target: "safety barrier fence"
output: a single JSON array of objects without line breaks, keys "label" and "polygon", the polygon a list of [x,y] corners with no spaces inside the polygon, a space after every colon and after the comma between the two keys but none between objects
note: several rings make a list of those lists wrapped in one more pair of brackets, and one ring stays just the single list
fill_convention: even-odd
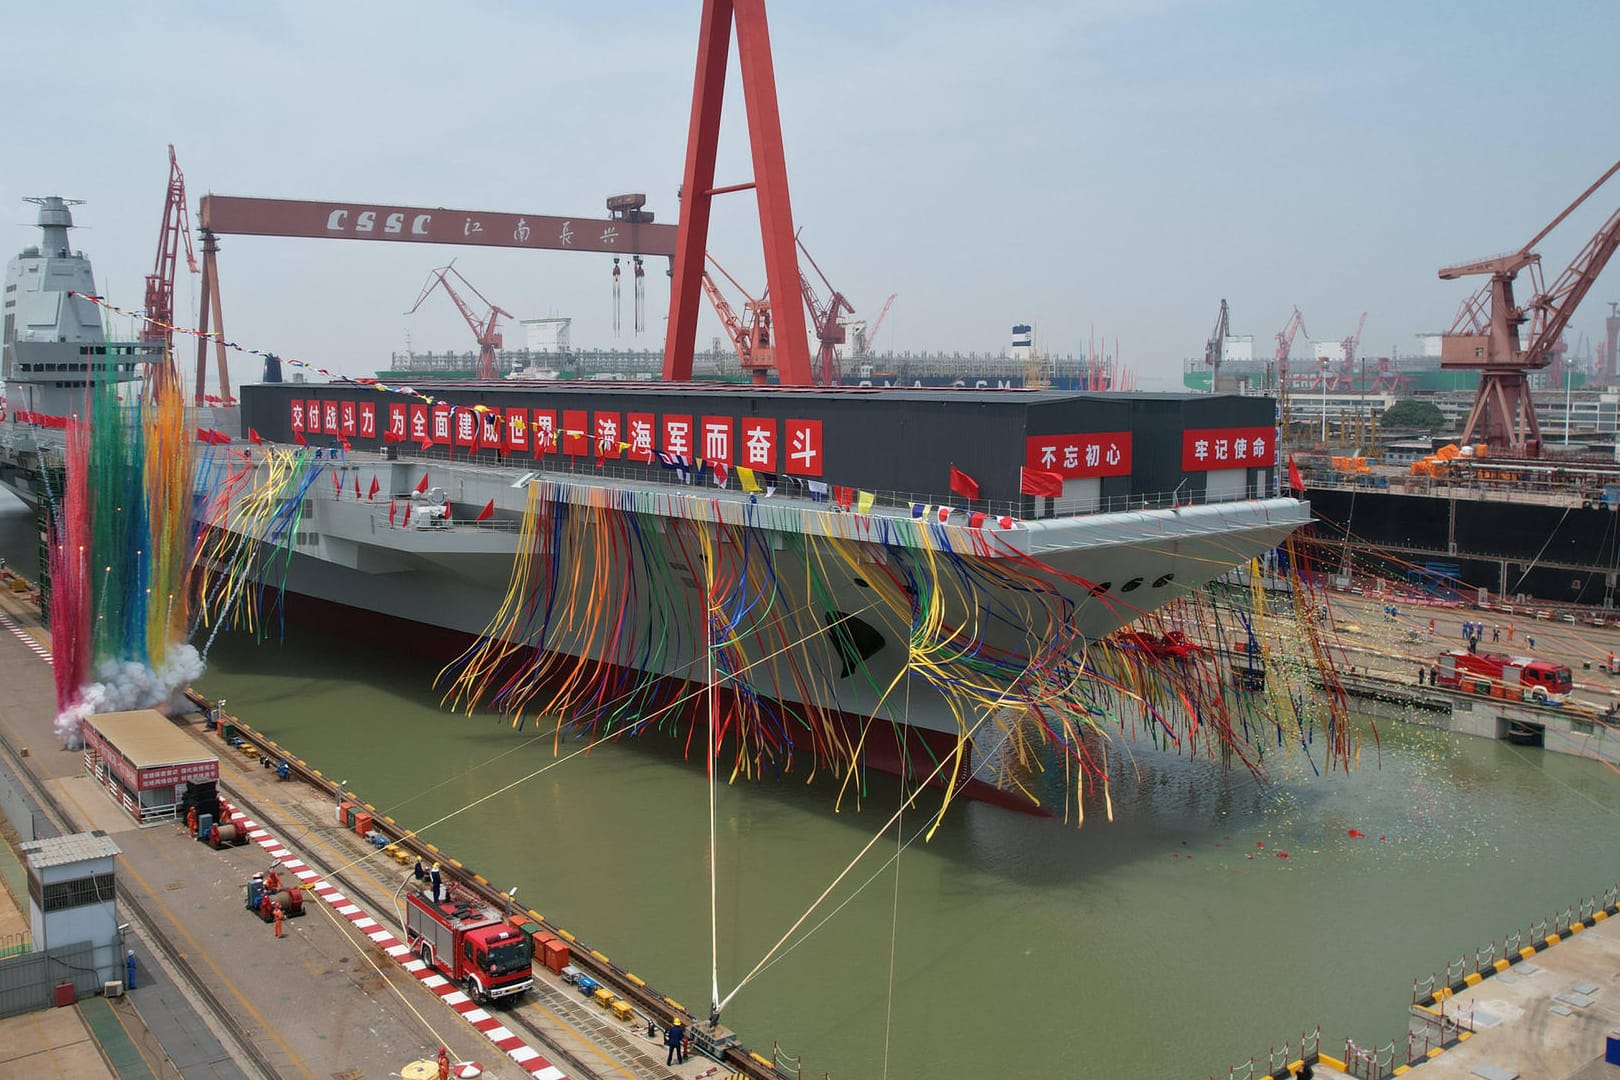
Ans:
[{"label": "safety barrier fence", "polygon": [[[1321,1030],[1319,1026],[1314,1031],[1302,1033],[1297,1044],[1286,1040],[1281,1047],[1272,1046],[1263,1058],[1251,1057],[1247,1063],[1232,1066],[1224,1080],[1279,1080],[1293,1075],[1290,1067],[1299,1063],[1315,1065],[1319,1057]],[[1218,1080],[1213,1075],[1210,1080]]]},{"label": "safety barrier fence", "polygon": [[1447,963],[1444,969],[1414,980],[1412,1002],[1413,1006],[1427,1006],[1435,1004],[1490,975],[1503,970],[1573,933],[1579,933],[1595,923],[1620,913],[1620,885],[1613,885],[1600,893],[1531,923],[1527,928],[1514,932]]},{"label": "safety barrier fence", "polygon": [[1394,1041],[1380,1048],[1364,1048],[1347,1038],[1343,1061],[1346,1073],[1361,1080],[1382,1080],[1393,1075],[1396,1060],[1399,1052]]}]

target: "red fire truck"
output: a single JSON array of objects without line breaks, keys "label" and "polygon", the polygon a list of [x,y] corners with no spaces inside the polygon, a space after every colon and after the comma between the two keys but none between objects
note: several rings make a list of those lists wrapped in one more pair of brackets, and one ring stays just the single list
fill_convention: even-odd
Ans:
[{"label": "red fire truck", "polygon": [[1439,656],[1435,685],[1453,690],[1515,700],[1548,703],[1562,702],[1573,689],[1572,674],[1570,667],[1528,657],[1515,657],[1499,653],[1474,653],[1457,648]]},{"label": "red fire truck", "polygon": [[448,882],[438,888],[438,900],[434,895],[434,884],[406,893],[405,919],[408,945],[429,965],[457,984],[475,1001],[484,1002],[523,993],[533,985],[531,940],[508,923],[481,899]]}]

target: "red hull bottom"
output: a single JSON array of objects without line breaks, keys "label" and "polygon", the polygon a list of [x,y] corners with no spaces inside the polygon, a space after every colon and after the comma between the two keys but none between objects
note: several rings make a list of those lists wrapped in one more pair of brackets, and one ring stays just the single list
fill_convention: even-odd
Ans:
[{"label": "red hull bottom", "polygon": [[[320,598],[288,592],[284,596],[284,611],[289,621],[315,627],[380,650],[410,655],[441,665],[465,652],[478,638],[464,632],[352,607]],[[865,766],[890,775],[914,777],[933,775],[939,764],[956,753],[957,738],[942,732],[883,721],[867,725],[867,718],[843,714],[843,721],[853,741],[866,728],[862,757]],[[1050,816],[1050,812],[1036,803],[981,780],[971,779],[971,744],[954,776],[958,796],[1035,816]],[[704,695],[691,692],[695,685],[666,676],[671,699],[687,699],[695,704],[684,708],[688,719],[695,720]],[[592,678],[613,686],[644,677],[640,672],[627,672],[617,665],[595,664]],[[929,787],[943,788],[954,778],[944,771]],[[901,768],[909,757],[909,768]]]}]

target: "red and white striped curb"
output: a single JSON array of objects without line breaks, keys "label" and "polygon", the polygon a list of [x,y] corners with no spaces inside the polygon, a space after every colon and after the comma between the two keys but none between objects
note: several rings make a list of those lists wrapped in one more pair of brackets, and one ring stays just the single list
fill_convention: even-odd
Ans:
[{"label": "red and white striped curb", "polygon": [[[566,1074],[432,968],[411,953],[408,947],[292,853],[285,845],[232,806],[227,820],[244,828],[248,836],[298,879],[299,885],[334,908],[438,996],[499,1049],[538,1080],[567,1080]],[[52,654],[4,613],[0,613],[0,625],[47,663],[53,663]]]},{"label": "red and white striped curb", "polygon": [[40,658],[49,664],[53,664],[53,658],[51,652],[47,649],[32,635],[23,630],[7,615],[0,613],[0,626],[7,630]]},{"label": "red and white striped curb", "polygon": [[406,945],[294,855],[285,845],[234,807],[230,807],[227,816],[229,822],[244,827],[248,838],[256,843],[297,879],[300,886],[332,907],[441,999],[510,1058],[538,1080],[566,1080],[566,1074],[550,1062],[433,968],[414,956]]}]

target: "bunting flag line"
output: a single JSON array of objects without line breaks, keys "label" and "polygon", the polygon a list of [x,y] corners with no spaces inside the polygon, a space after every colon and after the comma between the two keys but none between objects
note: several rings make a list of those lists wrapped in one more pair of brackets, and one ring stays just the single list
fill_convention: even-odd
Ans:
[{"label": "bunting flag line", "polygon": [[854,489],[843,485],[833,485],[834,501],[836,505],[846,510],[850,509],[854,501]]}]

